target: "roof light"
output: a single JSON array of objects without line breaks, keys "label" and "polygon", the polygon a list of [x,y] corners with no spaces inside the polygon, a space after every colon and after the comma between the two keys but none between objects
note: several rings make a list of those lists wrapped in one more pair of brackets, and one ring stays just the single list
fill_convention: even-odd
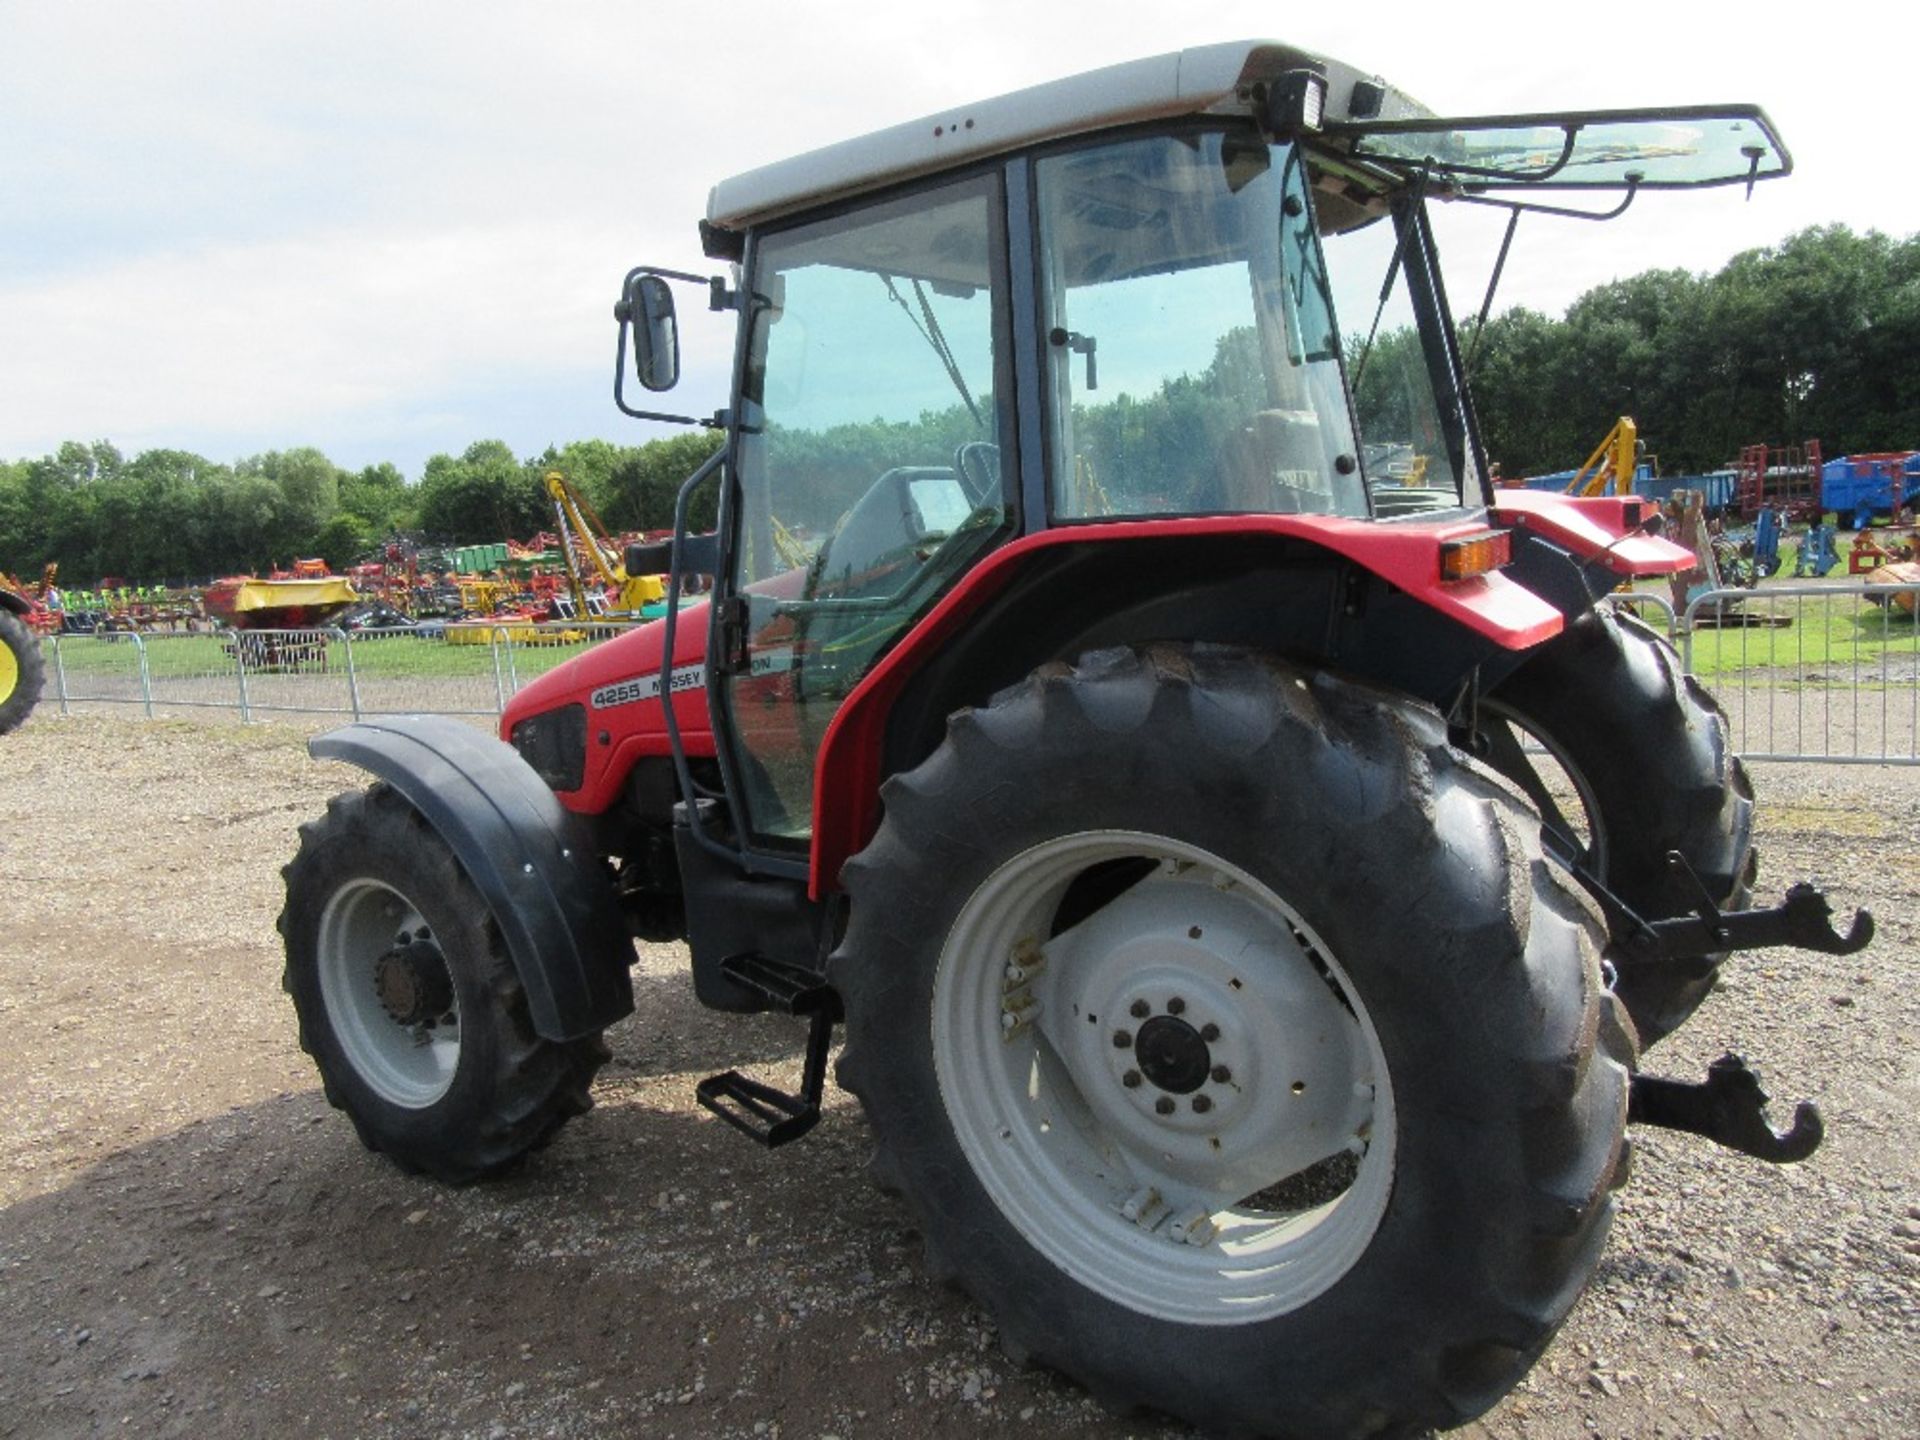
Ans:
[{"label": "roof light", "polygon": [[1483,575],[1511,563],[1511,533],[1507,530],[1490,530],[1481,533],[1443,542],[1440,548],[1440,564],[1441,578],[1444,582],[1456,582]]},{"label": "roof light", "polygon": [[1266,125],[1276,138],[1285,138],[1301,131],[1318,131],[1323,123],[1328,83],[1323,75],[1309,70],[1292,70],[1279,76],[1270,84],[1266,108]]}]

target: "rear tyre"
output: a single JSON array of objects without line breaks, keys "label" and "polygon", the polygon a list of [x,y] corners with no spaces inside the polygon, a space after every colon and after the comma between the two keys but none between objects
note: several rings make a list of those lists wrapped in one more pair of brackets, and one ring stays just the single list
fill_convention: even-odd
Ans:
[{"label": "rear tyre", "polygon": [[37,639],[20,618],[8,610],[0,609],[0,735],[12,731],[24,722],[38,701],[44,687],[44,662]]},{"label": "rear tyre", "polygon": [[405,1168],[458,1184],[502,1171],[550,1140],[565,1121],[591,1108],[590,1083],[609,1053],[598,1035],[563,1043],[541,1039],[533,1029],[523,989],[492,916],[445,843],[403,797],[384,784],[334,797],[325,817],[301,827],[301,849],[283,871],[287,897],[279,922],[286,953],[284,984],[299,1018],[300,1043],[318,1065],[328,1101],[348,1114],[364,1144]]},{"label": "rear tyre", "polygon": [[979,710],[955,715],[943,745],[920,767],[887,783],[881,831],[845,871],[850,923],[830,970],[847,1008],[840,1082],[860,1097],[876,1130],[875,1177],[914,1207],[935,1275],[959,1281],[994,1317],[1010,1352],[1054,1365],[1118,1408],[1150,1407],[1228,1434],[1406,1435],[1480,1414],[1525,1374],[1585,1284],[1604,1242],[1622,1162],[1632,1038],[1599,973],[1597,914],[1563,869],[1542,857],[1537,819],[1448,744],[1439,717],[1420,706],[1230,649],[1163,647],[1099,652],[1037,673]]},{"label": "rear tyre", "polygon": [[[1708,692],[1683,670],[1673,646],[1641,622],[1602,606],[1578,618],[1488,695],[1478,748],[1490,764],[1525,787],[1546,818],[1550,847],[1578,861],[1637,913],[1658,918],[1685,911],[1688,901],[1667,870],[1667,853],[1680,852],[1722,909],[1745,905],[1757,860],[1752,844],[1753,792],[1744,767],[1733,753],[1726,716]],[[1645,1047],[1684,1024],[1712,988],[1718,955],[1705,965],[1685,966],[1619,959],[1617,988]],[[1554,768],[1566,777],[1565,789],[1543,798],[1541,791]],[[1520,740],[1534,740],[1531,754],[1522,754]]]}]

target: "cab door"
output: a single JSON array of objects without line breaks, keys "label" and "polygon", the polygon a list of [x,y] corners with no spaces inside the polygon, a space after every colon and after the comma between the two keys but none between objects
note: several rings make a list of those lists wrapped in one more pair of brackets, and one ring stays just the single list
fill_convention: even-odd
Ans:
[{"label": "cab door", "polygon": [[813,766],[820,740],[842,700],[888,649],[980,556],[1008,534],[1014,483],[1005,229],[1000,177],[993,171],[755,237],[744,296],[749,323],[726,519],[728,552],[711,653],[718,659],[714,703],[741,837],[752,850],[803,857],[811,835]]}]

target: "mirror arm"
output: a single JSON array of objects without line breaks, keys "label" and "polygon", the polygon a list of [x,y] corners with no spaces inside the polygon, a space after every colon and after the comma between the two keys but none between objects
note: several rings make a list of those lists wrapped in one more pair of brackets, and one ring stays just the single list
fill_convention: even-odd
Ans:
[{"label": "mirror arm", "polygon": [[730,422],[730,412],[722,410],[709,417],[698,417],[639,409],[628,403],[624,394],[624,384],[627,367],[626,360],[627,336],[630,320],[622,316],[617,338],[614,395],[616,407],[624,414],[632,418],[678,424],[699,426],[710,429],[726,429]]},{"label": "mirror arm", "polygon": [[1523,212],[1594,221],[1604,221],[1616,218],[1628,209],[1636,197],[1643,177],[1630,173],[1625,179],[1625,194],[1618,205],[1606,211],[1589,211],[1545,204],[1537,201],[1516,201],[1463,193],[1454,193],[1446,198],[1452,203],[1463,203],[1483,205]]},{"label": "mirror arm", "polygon": [[618,323],[614,393],[616,407],[625,415],[638,419],[724,430],[731,426],[731,412],[723,409],[706,418],[640,409],[627,402],[624,391],[627,363],[628,333],[636,318],[633,298],[636,283],[643,275],[707,286],[709,291],[709,309],[714,310],[737,308],[738,292],[729,289],[723,279],[641,265],[630,270],[623,281],[621,297],[613,309]]}]

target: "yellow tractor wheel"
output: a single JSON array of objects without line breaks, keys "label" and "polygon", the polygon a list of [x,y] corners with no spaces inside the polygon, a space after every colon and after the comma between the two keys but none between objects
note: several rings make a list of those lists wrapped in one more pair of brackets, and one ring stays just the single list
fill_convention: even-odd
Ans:
[{"label": "yellow tractor wheel", "polygon": [[12,730],[23,723],[39,698],[44,682],[44,667],[37,640],[18,616],[8,611],[0,610],[0,735]]}]

